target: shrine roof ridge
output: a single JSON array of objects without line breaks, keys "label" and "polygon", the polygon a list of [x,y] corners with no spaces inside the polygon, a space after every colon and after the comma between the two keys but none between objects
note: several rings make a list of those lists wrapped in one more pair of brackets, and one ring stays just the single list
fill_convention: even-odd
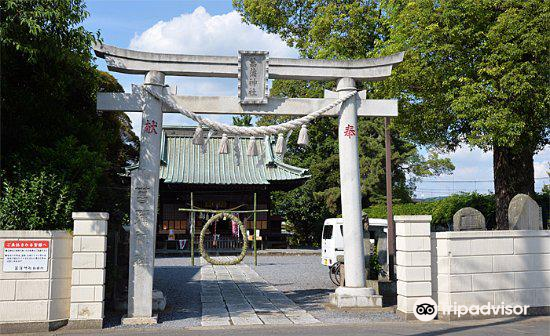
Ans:
[{"label": "shrine roof ridge", "polygon": [[[181,54],[153,53],[120,48],[100,43],[95,43],[94,48],[95,54],[99,57],[105,59],[109,70],[117,72],[132,74],[144,74],[150,71],[159,71],[168,75],[185,76],[234,78],[238,77],[238,56],[230,56],[186,55]],[[269,58],[269,78],[278,79],[331,80],[348,77],[358,80],[374,81],[383,80],[391,75],[392,66],[403,61],[404,51],[387,56],[367,59],[351,60],[292,59],[288,58]]]}]

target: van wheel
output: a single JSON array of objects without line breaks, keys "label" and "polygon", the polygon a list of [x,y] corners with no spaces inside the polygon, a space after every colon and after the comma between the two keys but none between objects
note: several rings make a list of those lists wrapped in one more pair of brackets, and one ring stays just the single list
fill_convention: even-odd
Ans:
[{"label": "van wheel", "polygon": [[340,286],[341,280],[341,275],[340,268],[342,264],[341,262],[337,262],[335,263],[329,267],[329,276],[331,280],[336,286]]}]

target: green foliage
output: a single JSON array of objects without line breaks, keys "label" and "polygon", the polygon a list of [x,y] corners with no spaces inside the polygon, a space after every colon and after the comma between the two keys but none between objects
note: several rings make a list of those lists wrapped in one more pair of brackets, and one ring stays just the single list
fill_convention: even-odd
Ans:
[{"label": "green foliage", "polygon": [[[8,49],[1,51],[10,53],[14,51],[27,62],[39,65],[46,58],[55,62],[68,62],[78,64],[82,62],[82,57],[90,60],[89,48],[94,38],[93,34],[87,31],[80,25],[88,16],[84,2],[80,0],[4,0],[0,6],[1,20],[0,25],[2,49]],[[42,64],[42,67],[47,67],[52,64]]]},{"label": "green foliage", "polygon": [[546,33],[550,16],[550,6],[543,0],[515,0],[503,2],[495,1],[454,0],[439,2],[428,0],[338,1],[318,0],[314,1],[234,0],[234,5],[247,22],[257,25],[266,31],[280,34],[289,44],[298,48],[304,56],[315,58],[363,58],[406,51],[405,60],[388,80],[368,86],[370,92],[381,98],[400,98],[399,130],[411,139],[427,144],[441,146],[452,150],[463,141],[487,149],[495,145],[514,147],[518,144],[534,150],[549,142],[550,122],[548,115],[550,99],[547,80],[550,76],[548,50],[550,35]]},{"label": "green foliage", "polygon": [[4,181],[0,201],[0,230],[45,230],[68,229],[72,227],[72,223],[71,214],[75,200],[74,195],[71,195],[69,188],[63,180],[52,174],[44,172],[23,178],[15,183]]},{"label": "green foliage", "polygon": [[383,9],[387,14],[382,22],[388,29],[388,38],[380,42],[374,55],[387,54],[406,49],[407,53],[403,63],[389,80],[375,85],[375,91],[400,98],[401,112],[397,120],[401,131],[410,139],[451,151],[462,143],[494,152],[493,166],[496,198],[496,222],[499,229],[508,229],[507,211],[509,202],[516,193],[534,194],[533,155],[550,142],[550,90],[548,84],[550,73],[549,54],[550,36],[547,32],[550,15],[550,7],[547,1],[539,0],[484,1],[456,0],[437,2],[426,0],[411,1],[390,0],[381,2]]},{"label": "green foliage", "polygon": [[[431,215],[434,209],[437,204],[437,200],[432,202],[405,203],[399,203],[393,204],[393,215]],[[387,218],[387,208],[386,204],[376,204],[364,209],[364,212],[367,214],[368,218]]]},{"label": "green foliage", "polygon": [[495,200],[494,195],[484,195],[476,193],[465,193],[461,194],[452,195],[437,202],[437,204],[432,213],[432,222],[434,226],[449,227],[452,223],[454,214],[463,207],[471,207],[477,209],[485,216],[487,229],[491,229],[495,227]]},{"label": "green foliage", "polygon": [[[393,205],[393,211],[394,215],[432,215],[432,227],[445,230],[451,228],[453,220],[453,215],[462,208],[467,207],[471,207],[477,209],[485,216],[487,229],[496,229],[495,214],[495,194],[479,194],[475,193],[463,193],[457,194],[435,201],[411,203],[398,203]],[[542,209],[543,215],[543,223],[548,221],[549,217],[550,199],[550,194],[544,192],[535,195],[534,199]],[[386,204],[375,204],[363,210],[369,218],[387,218],[387,209]]]},{"label": "green foliage", "polygon": [[379,275],[383,269],[383,265],[380,264],[378,256],[378,246],[376,246],[373,250],[373,252],[369,259],[369,279],[372,279],[377,280]]},{"label": "green foliage", "polygon": [[[471,207],[477,209],[485,216],[487,228],[491,229],[495,227],[495,199],[494,195],[486,195],[475,193],[463,193],[453,195],[437,201],[413,203],[394,204],[393,211],[394,215],[432,215],[432,227],[445,230],[452,226],[453,216],[460,209],[466,207]],[[387,218],[387,209],[385,204],[379,204],[370,207],[364,210],[367,214],[369,218]]]},{"label": "green foliage", "polygon": [[374,41],[382,36],[384,27],[380,25],[379,20],[381,13],[376,1],[364,1],[348,0],[332,1],[328,0],[306,1],[278,0],[233,0],[234,7],[243,14],[246,21],[258,26],[266,31],[279,34],[289,44],[299,49],[304,56],[312,58],[356,58],[374,45]]},{"label": "green foliage", "polygon": [[237,117],[232,117],[233,125],[238,126],[252,126],[252,116],[250,115],[241,115]]},{"label": "green foliage", "polygon": [[91,45],[95,37],[81,26],[87,14],[83,0],[35,0],[31,1],[7,0],[0,3],[0,30],[2,79],[1,84],[2,99],[1,132],[1,160],[5,179],[14,185],[43,171],[53,173],[68,189],[69,194],[74,195],[74,201],[70,205],[74,211],[108,211],[115,221],[127,210],[128,196],[122,184],[121,178],[117,175],[123,167],[134,161],[137,155],[136,137],[132,132],[130,119],[122,112],[114,113],[103,113],[96,111],[96,92],[101,91],[123,91],[112,75],[96,70],[92,64]]},{"label": "green foliage", "polygon": [[389,39],[380,42],[378,50],[384,54],[405,50],[407,54],[395,75],[380,86],[394,92],[402,103],[402,112],[398,118],[403,131],[411,138],[424,143],[441,145],[451,149],[463,142],[485,149],[500,146],[533,151],[549,143],[550,121],[548,113],[550,101],[548,79],[550,75],[548,51],[550,36],[547,32],[550,15],[550,6],[544,0],[480,1],[454,0],[439,2],[425,0],[413,1],[388,0],[383,2],[383,7],[388,13],[382,22],[389,28]]}]

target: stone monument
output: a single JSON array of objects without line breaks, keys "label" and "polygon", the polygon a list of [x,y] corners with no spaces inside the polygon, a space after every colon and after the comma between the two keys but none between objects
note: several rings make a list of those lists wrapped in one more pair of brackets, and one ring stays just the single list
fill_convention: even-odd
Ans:
[{"label": "stone monument", "polygon": [[486,223],[485,218],[481,212],[474,208],[470,207],[466,207],[459,210],[454,214],[453,219],[453,227],[454,231],[480,231],[486,230]]},{"label": "stone monument", "polygon": [[508,210],[508,217],[510,230],[543,230],[541,210],[536,201],[535,201],[529,196],[525,194],[516,194],[510,202]]}]

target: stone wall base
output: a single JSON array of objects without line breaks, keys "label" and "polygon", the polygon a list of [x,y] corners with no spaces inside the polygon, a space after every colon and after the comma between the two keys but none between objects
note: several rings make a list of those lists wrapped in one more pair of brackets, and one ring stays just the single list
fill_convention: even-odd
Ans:
[{"label": "stone wall base", "polygon": [[330,304],[339,308],[349,308],[378,307],[382,307],[382,296],[375,294],[374,288],[358,288],[342,287],[338,287],[335,292],[330,294],[329,299]]},{"label": "stone wall base", "polygon": [[402,319],[406,321],[416,321],[420,322],[414,315],[414,313],[407,313],[403,311],[399,310],[396,310],[396,315]]},{"label": "stone wall base", "polygon": [[383,307],[393,306],[397,305],[397,285],[396,281],[382,280],[366,280],[366,287],[374,289],[377,295],[382,295],[383,299]]},{"label": "stone wall base", "polygon": [[88,320],[80,319],[74,319],[69,321],[67,325],[64,329],[76,330],[83,329],[102,329],[103,325],[103,319],[86,319]]},{"label": "stone wall base", "polygon": [[66,325],[68,320],[64,319],[63,320],[49,321],[25,322],[14,322],[0,323],[0,334],[24,333],[28,333],[45,332],[54,331]]},{"label": "stone wall base", "polygon": [[124,316],[122,319],[122,325],[148,325],[157,324],[157,315],[155,315],[151,317],[130,317]]}]

